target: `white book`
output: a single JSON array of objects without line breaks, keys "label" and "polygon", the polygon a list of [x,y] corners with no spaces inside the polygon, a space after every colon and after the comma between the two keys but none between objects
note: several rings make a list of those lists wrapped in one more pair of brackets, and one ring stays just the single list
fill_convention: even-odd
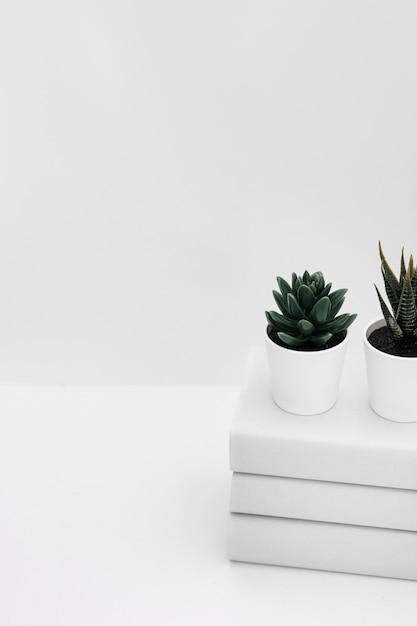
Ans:
[{"label": "white book", "polygon": [[229,560],[265,564],[378,576],[413,580],[417,580],[417,532],[300,520],[234,513],[230,513],[228,533]]},{"label": "white book", "polygon": [[375,414],[368,404],[366,380],[364,365],[357,355],[346,361],[339,398],[335,406],[325,413],[313,416],[301,416],[290,414],[282,410],[274,403],[270,390],[265,350],[261,347],[251,351],[245,380],[230,431],[230,466],[232,471],[277,476],[417,490],[417,423],[399,423],[386,420]]},{"label": "white book", "polygon": [[398,489],[292,478],[239,473],[234,472],[232,476],[230,502],[231,512],[348,524],[417,531],[417,490]]}]

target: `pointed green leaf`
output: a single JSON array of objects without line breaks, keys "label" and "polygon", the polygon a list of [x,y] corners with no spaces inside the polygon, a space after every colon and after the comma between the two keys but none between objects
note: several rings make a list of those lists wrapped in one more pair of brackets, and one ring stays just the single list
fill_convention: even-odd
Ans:
[{"label": "pointed green leaf", "polygon": [[309,318],[316,326],[324,323],[327,319],[331,306],[331,302],[328,296],[327,296],[317,301],[310,313]]},{"label": "pointed green leaf", "polygon": [[265,315],[269,325],[273,326],[274,328],[274,323],[271,314],[271,312],[267,311],[265,311]]},{"label": "pointed green leaf", "polygon": [[329,297],[331,301],[332,305],[339,301],[341,299],[343,301],[346,294],[348,290],[346,289],[338,289],[329,294]]},{"label": "pointed green leaf", "polygon": [[297,347],[301,346],[307,342],[307,338],[301,338],[293,336],[283,332],[279,332],[278,335],[281,340],[285,343],[290,346]]},{"label": "pointed green leaf", "polygon": [[321,326],[321,330],[329,332],[332,332],[332,334],[336,334],[345,330],[351,325],[356,318],[358,314],[343,314],[331,320],[326,322]]},{"label": "pointed green leaf", "polygon": [[286,298],[288,293],[292,291],[291,287],[286,280],[279,276],[278,275],[276,279],[281,292],[283,294],[284,298]]},{"label": "pointed green leaf", "polygon": [[292,281],[291,283],[292,287],[292,291],[294,292],[296,291],[296,287],[297,275],[294,271],[292,274]]},{"label": "pointed green leaf", "polygon": [[314,274],[317,287],[317,293],[319,293],[324,289],[325,285],[324,277],[322,273],[323,272],[317,272]]},{"label": "pointed green leaf", "polygon": [[296,293],[299,287],[302,283],[302,279],[294,272],[292,274],[292,292],[295,293]]},{"label": "pointed green leaf", "polygon": [[345,295],[347,293],[347,289],[339,289],[329,294],[329,298],[331,302],[331,307],[329,315],[329,319],[335,317],[344,303]]},{"label": "pointed green leaf", "polygon": [[304,284],[299,287],[297,294],[298,301],[301,307],[309,313],[314,305],[316,300],[316,299],[310,287]]},{"label": "pointed green leaf", "polygon": [[308,271],[306,269],[305,271],[302,278],[303,282],[304,283],[308,285],[311,281],[311,277]]},{"label": "pointed green leaf", "polygon": [[[357,316],[357,315],[355,312],[354,314],[345,314],[341,316],[339,316],[339,318],[334,318],[337,320],[340,318],[343,318],[343,330],[345,330],[356,320]],[[346,315],[347,317],[348,318],[343,317]]]},{"label": "pointed green leaf", "polygon": [[278,292],[274,290],[272,291],[276,303],[279,308],[284,315],[288,317],[290,316],[286,301],[286,298],[285,298]]},{"label": "pointed green leaf", "polygon": [[311,322],[305,319],[303,319],[298,321],[297,328],[299,332],[302,336],[309,336],[315,331],[315,327],[314,326]]},{"label": "pointed green leaf", "polygon": [[269,324],[273,326],[276,330],[290,332],[296,331],[297,327],[297,322],[291,319],[285,317],[281,315],[274,311],[266,311],[265,313]]},{"label": "pointed green leaf", "polygon": [[317,299],[319,299],[325,296],[329,295],[332,285],[332,283],[328,283],[321,291],[321,292],[317,294]]},{"label": "pointed green leaf", "polygon": [[300,306],[297,300],[293,294],[289,293],[287,296],[287,304],[290,314],[293,319],[299,320],[305,317],[305,314],[303,310]]}]

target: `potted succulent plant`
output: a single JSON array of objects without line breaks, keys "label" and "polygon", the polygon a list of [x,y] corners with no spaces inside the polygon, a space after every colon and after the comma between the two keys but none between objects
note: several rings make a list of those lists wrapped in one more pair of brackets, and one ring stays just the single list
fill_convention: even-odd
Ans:
[{"label": "potted succulent plant", "polygon": [[276,303],[281,312],[265,311],[268,323],[265,337],[273,399],[277,405],[288,412],[303,415],[312,415],[324,412],[332,407],[336,401],[348,340],[348,328],[356,318],[356,314],[347,314],[337,315],[343,304],[347,289],[339,289],[331,292],[332,283],[326,284],[322,272],[310,273],[306,270],[302,276],[293,273],[291,284],[278,275],[277,280],[279,291],[272,291]]},{"label": "potted succulent plant", "polygon": [[365,330],[364,343],[368,385],[369,402],[374,411],[381,416],[393,421],[402,422],[412,422],[417,421],[416,387],[417,375],[417,271],[411,254],[407,266],[404,260],[404,249],[402,249],[399,278],[392,270],[387,262],[379,241],[379,250],[382,272],[386,294],[391,310],[383,298],[377,286],[375,286],[383,317],[371,323]]}]

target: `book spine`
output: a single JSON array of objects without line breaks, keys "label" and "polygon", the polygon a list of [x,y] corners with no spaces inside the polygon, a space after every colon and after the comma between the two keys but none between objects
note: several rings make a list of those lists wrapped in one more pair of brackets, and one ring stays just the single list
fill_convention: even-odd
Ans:
[{"label": "book spine", "polygon": [[357,525],[417,531],[417,491],[328,482],[240,473],[234,473],[232,477],[230,507],[231,512]]},{"label": "book spine", "polygon": [[371,450],[365,447],[349,445],[330,445],[323,441],[295,441],[285,437],[272,439],[261,435],[256,437],[236,432],[232,428],[230,432],[229,447],[230,469],[234,472],[315,480],[413,490],[417,490],[417,456],[414,450],[377,449]]},{"label": "book spine", "polygon": [[417,580],[417,533],[408,531],[376,528],[300,520],[292,520],[265,516],[230,513],[228,532],[228,547],[230,560],[302,568],[413,580]]}]

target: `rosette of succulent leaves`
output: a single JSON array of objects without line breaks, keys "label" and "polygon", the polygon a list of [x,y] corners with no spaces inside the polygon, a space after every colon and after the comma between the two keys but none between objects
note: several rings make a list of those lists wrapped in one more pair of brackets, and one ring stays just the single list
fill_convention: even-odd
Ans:
[{"label": "rosette of succulent leaves", "polygon": [[348,289],[339,289],[331,292],[332,283],[325,284],[325,280],[322,272],[315,272],[311,274],[306,270],[302,276],[293,273],[291,285],[279,275],[276,280],[280,291],[273,290],[274,299],[281,312],[269,311],[265,312],[269,325],[275,329],[281,341],[292,348],[317,348],[324,347],[333,336],[346,330],[356,318],[358,314],[347,314],[337,315],[343,304]]},{"label": "rosette of succulent leaves", "polygon": [[391,311],[383,299],[377,286],[375,286],[385,321],[395,343],[417,343],[417,308],[416,304],[417,292],[417,267],[414,267],[413,257],[411,254],[407,267],[404,260],[404,249],[402,249],[399,279],[394,273],[387,262],[382,249],[381,243],[379,241],[379,250],[381,261],[381,269],[384,281],[386,295],[392,310]]}]

